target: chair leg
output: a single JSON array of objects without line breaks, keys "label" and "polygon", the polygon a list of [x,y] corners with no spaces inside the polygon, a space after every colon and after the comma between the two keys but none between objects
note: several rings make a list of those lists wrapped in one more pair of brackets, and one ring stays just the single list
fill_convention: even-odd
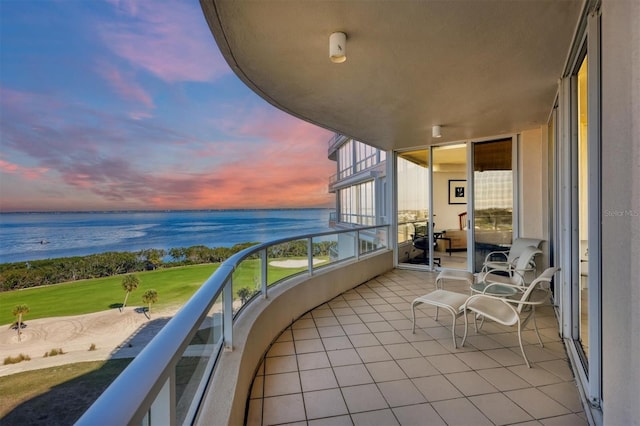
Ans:
[{"label": "chair leg", "polygon": [[436,305],[436,312],[435,321],[438,321],[439,309]]},{"label": "chair leg", "polygon": [[412,304],[412,324],[413,322],[412,330],[412,334],[415,334],[415,307],[416,303],[414,301]]},{"label": "chair leg", "polygon": [[454,349],[457,349],[457,344],[455,335],[455,331],[457,314],[454,312],[452,312],[453,317],[452,332],[452,336]]},{"label": "chair leg", "polygon": [[461,347],[464,347],[464,344],[467,336],[468,328],[468,313],[466,310],[463,313],[465,320],[465,326],[463,338],[461,343]]},{"label": "chair leg", "polygon": [[525,353],[522,342],[521,329],[521,324],[519,320],[518,322],[518,336],[520,348],[524,359],[526,364],[528,368],[531,368]]},{"label": "chair leg", "polygon": [[541,347],[545,347],[544,346],[539,333],[536,321],[535,310],[535,306],[532,306],[532,317],[535,331],[539,342]]}]

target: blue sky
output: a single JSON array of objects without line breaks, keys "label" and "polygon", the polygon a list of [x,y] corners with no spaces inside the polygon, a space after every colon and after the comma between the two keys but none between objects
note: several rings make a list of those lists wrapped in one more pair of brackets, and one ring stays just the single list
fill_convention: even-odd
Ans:
[{"label": "blue sky", "polygon": [[197,1],[44,0],[40,1],[0,0],[0,211],[245,208],[328,207],[334,204],[334,196],[327,193],[328,176],[335,173],[335,163],[327,159],[327,143],[332,133],[292,117],[272,107],[244,86],[222,58]]}]

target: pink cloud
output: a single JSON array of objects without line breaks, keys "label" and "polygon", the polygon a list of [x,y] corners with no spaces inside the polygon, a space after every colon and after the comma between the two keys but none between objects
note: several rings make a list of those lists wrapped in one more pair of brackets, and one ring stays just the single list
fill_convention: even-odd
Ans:
[{"label": "pink cloud", "polygon": [[[226,144],[224,150],[229,153],[223,164],[199,171],[194,167],[180,167],[184,172],[176,172],[175,164],[170,168],[175,171],[156,171],[152,173],[141,170],[126,158],[104,158],[98,161],[69,164],[61,170],[61,176],[66,185],[83,190],[114,203],[130,205],[134,203],[140,208],[160,209],[183,208],[218,208],[325,207],[333,205],[335,197],[327,192],[328,176],[334,172],[335,164],[326,159],[326,134],[312,126],[294,121],[289,123],[293,141],[297,141],[304,149],[292,149],[291,142],[264,141],[252,145],[250,149],[240,149],[232,144]],[[211,150],[219,150],[218,145],[212,145]]]},{"label": "pink cloud", "polygon": [[[220,122],[229,134],[227,141],[203,140],[145,121],[143,125],[137,121],[114,117],[103,112],[77,108],[56,99],[57,105],[47,96],[2,90],[1,106],[7,114],[3,117],[3,146],[11,155],[0,167],[12,176],[18,176],[17,170],[27,171],[26,162],[20,165],[16,158],[28,158],[27,162],[37,164],[36,171],[47,171],[47,176],[36,177],[26,189],[9,197],[13,207],[23,205],[26,210],[110,209],[241,208],[327,207],[334,204],[335,196],[327,192],[328,177],[335,172],[335,163],[327,159],[327,143],[331,133],[277,111],[256,109]],[[7,210],[7,202],[0,209]]]},{"label": "pink cloud", "polygon": [[117,55],[127,60],[135,66],[146,70],[166,82],[187,81],[211,81],[231,72],[218,50],[204,20],[201,9],[193,2],[121,1],[112,3],[118,8],[119,12],[127,15],[131,18],[128,23],[102,24],[97,28],[106,46]]},{"label": "pink cloud", "polygon": [[150,109],[154,108],[153,100],[149,94],[138,84],[134,82],[133,76],[129,75],[124,75],[120,70],[104,61],[97,66],[98,71],[108,82],[111,86],[115,88],[122,98],[136,102],[141,103]]},{"label": "pink cloud", "polygon": [[0,173],[16,174],[27,180],[35,180],[43,177],[44,174],[48,172],[49,169],[44,167],[26,167],[11,163],[4,160],[0,159]]}]

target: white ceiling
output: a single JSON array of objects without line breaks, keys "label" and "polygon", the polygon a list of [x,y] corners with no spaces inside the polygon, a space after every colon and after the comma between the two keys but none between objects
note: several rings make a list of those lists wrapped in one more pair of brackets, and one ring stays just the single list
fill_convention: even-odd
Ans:
[{"label": "white ceiling", "polygon": [[[300,118],[384,149],[395,149],[510,133],[546,124],[583,4],[583,0],[494,0],[388,1],[201,0],[204,13],[223,55],[240,78],[268,102]],[[340,30],[347,34],[347,62],[333,64],[328,57],[329,34]],[[442,125],[442,139],[431,138],[431,125]]]}]

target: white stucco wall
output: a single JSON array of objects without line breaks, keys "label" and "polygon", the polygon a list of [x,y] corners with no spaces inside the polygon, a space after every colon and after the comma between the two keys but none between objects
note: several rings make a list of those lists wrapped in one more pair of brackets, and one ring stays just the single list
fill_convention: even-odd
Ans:
[{"label": "white stucco wall", "polygon": [[520,207],[519,212],[519,237],[538,238],[544,241],[541,245],[544,260],[537,270],[541,271],[548,266],[549,236],[546,228],[548,212],[547,145],[546,127],[522,131],[520,137],[518,165],[520,173],[519,188]]},{"label": "white stucco wall", "polygon": [[603,407],[604,425],[636,425],[640,423],[640,305],[640,0],[603,0],[602,5],[602,212],[602,266],[603,374]]},{"label": "white stucco wall", "polygon": [[[466,180],[466,173],[464,169],[465,165],[461,165],[462,171],[444,172],[434,172],[433,177],[434,184],[433,187],[433,197],[434,213],[436,216],[434,220],[436,230],[459,229],[459,213],[465,212],[467,208],[467,204],[449,204],[449,180]],[[469,186],[466,190],[469,191]]]}]

